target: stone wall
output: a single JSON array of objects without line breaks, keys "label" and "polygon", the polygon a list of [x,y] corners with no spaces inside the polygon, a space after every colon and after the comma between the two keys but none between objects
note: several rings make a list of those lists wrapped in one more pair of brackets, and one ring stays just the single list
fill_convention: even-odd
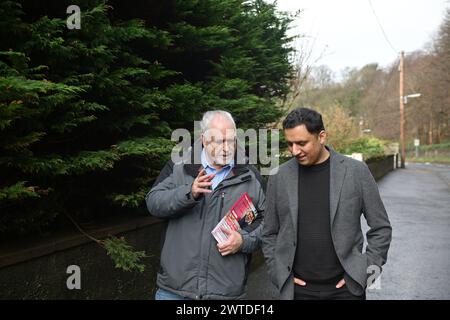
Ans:
[{"label": "stone wall", "polygon": [[[120,234],[124,236],[129,244],[137,250],[145,250],[149,257],[143,260],[146,267],[144,273],[134,272],[126,272],[115,268],[112,259],[107,255],[105,250],[96,243],[91,241],[75,247],[71,247],[32,259],[0,268],[0,299],[150,299],[154,296],[156,273],[159,266],[159,250],[161,223],[154,223],[135,230]],[[68,290],[66,283],[70,274],[65,273],[69,265],[76,265],[80,267],[81,281],[81,289]]]},{"label": "stone wall", "polygon": [[394,155],[387,155],[382,158],[372,159],[368,159],[366,162],[371,172],[375,179],[375,180],[379,180],[390,172],[394,170],[395,167],[397,167],[396,162],[396,156]]}]

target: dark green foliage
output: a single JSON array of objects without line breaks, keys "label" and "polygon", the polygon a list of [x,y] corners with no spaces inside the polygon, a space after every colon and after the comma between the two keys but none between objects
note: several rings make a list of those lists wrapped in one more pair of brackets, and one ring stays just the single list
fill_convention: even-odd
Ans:
[{"label": "dark green foliage", "polygon": [[115,267],[123,270],[124,271],[129,271],[136,270],[142,273],[145,269],[145,264],[140,263],[143,258],[147,257],[144,251],[134,251],[132,246],[128,245],[123,237],[119,238],[115,237],[110,237],[102,241],[101,245],[106,249],[107,253],[115,263]]},{"label": "dark green foliage", "polygon": [[[275,11],[275,6],[262,1],[220,0],[189,0],[169,1],[165,3],[135,1],[127,2],[127,8],[119,1],[108,2],[89,0],[73,2],[55,1],[33,3],[17,0],[0,2],[0,236],[47,231],[67,222],[63,213],[69,214],[80,222],[118,214],[146,214],[143,197],[166,160],[174,143],[170,141],[171,130],[182,127],[193,130],[193,120],[199,120],[203,112],[210,109],[227,109],[235,116],[239,127],[256,129],[276,120],[280,113],[274,101],[288,92],[287,80],[291,74],[289,38],[285,35],[291,18]],[[75,3],[81,7],[81,30],[69,30],[66,26],[66,7]],[[165,20],[152,16],[152,9]]]}]

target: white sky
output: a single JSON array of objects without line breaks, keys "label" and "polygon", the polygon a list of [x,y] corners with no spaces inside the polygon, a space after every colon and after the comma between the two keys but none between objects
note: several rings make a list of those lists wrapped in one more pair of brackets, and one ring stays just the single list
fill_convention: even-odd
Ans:
[{"label": "white sky", "polygon": [[361,67],[369,63],[377,62],[384,67],[394,62],[401,50],[409,52],[424,48],[436,33],[443,19],[446,8],[450,6],[450,0],[371,0],[376,14],[386,34],[396,51],[391,48],[385,39],[369,4],[369,0],[278,0],[278,9],[285,11],[293,11],[302,9],[299,19],[293,23],[297,26],[291,33],[308,35],[306,47],[312,47],[313,61],[323,53],[325,54],[315,65],[326,64],[339,76],[341,70],[347,67]]}]

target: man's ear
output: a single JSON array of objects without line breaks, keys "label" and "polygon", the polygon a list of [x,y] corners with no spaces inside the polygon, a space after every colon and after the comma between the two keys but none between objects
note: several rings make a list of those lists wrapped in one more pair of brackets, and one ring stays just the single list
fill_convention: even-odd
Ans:
[{"label": "man's ear", "polygon": [[202,132],[201,136],[202,146],[205,148],[206,147],[205,138],[204,134]]},{"label": "man's ear", "polygon": [[319,142],[323,145],[325,145],[327,136],[327,132],[325,130],[321,130],[323,131],[320,131],[318,138],[319,136]]}]

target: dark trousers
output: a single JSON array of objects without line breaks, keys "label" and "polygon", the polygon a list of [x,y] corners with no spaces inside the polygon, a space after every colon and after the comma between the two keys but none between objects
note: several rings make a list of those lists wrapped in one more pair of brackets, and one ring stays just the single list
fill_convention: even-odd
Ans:
[{"label": "dark trousers", "polygon": [[346,285],[339,289],[335,288],[329,290],[315,291],[306,288],[299,285],[295,284],[294,289],[294,300],[366,300],[365,292],[362,296],[356,296],[349,292]]}]

